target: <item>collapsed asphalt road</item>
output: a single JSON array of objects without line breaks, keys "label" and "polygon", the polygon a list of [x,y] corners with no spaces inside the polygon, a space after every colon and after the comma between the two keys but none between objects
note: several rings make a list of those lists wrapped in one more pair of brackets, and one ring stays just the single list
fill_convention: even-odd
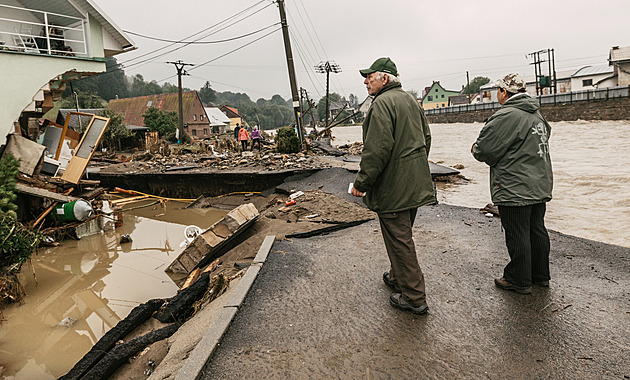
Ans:
[{"label": "collapsed asphalt road", "polygon": [[414,237],[427,284],[429,315],[421,317],[392,308],[388,302],[390,292],[380,278],[389,267],[377,221],[319,237],[276,242],[252,289],[214,356],[204,370],[203,378],[433,378],[500,379],[504,378],[617,379],[630,378],[630,280],[630,249],[572,237],[555,232],[551,233],[551,288],[534,288],[531,295],[521,295],[496,289],[492,279],[501,275],[507,256],[499,219],[487,217],[475,209],[438,205],[420,208],[414,230]]}]

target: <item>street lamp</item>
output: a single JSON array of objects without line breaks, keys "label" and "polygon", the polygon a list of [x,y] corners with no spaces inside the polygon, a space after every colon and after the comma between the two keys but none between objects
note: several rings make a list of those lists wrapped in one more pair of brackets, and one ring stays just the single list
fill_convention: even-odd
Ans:
[{"label": "street lamp", "polygon": [[339,73],[342,71],[340,66],[333,61],[322,62],[315,66],[316,72],[321,73],[326,73],[326,127],[330,126],[329,125],[329,78],[330,72]]}]

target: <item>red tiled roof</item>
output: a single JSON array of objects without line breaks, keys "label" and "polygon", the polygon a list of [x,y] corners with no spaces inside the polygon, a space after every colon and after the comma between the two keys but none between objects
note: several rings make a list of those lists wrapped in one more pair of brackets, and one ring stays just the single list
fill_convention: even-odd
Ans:
[{"label": "red tiled roof", "polygon": [[241,117],[238,112],[238,109],[236,108],[230,107],[226,105],[224,105],[220,107],[221,111],[222,111],[230,118],[237,118]]},{"label": "red tiled roof", "polygon": [[[164,94],[143,96],[130,98],[116,99],[109,100],[109,107],[116,112],[124,116],[124,124],[129,125],[144,126],[144,119],[142,115],[152,106],[165,111],[173,111],[178,113],[178,93],[171,93],[169,94]],[[194,102],[200,102],[199,98],[196,91],[182,92],[183,121],[193,120],[190,115],[191,109]]]}]

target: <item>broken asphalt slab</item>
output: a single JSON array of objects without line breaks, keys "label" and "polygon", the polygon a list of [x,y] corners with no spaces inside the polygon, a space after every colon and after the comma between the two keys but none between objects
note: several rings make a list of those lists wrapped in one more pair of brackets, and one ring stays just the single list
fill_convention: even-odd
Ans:
[{"label": "broken asphalt slab", "polygon": [[443,205],[421,207],[413,231],[419,259],[427,282],[429,315],[420,317],[394,309],[388,303],[390,291],[382,282],[382,273],[388,269],[388,262],[377,221],[318,237],[276,242],[233,322],[202,374],[201,378],[369,378],[546,378],[619,379],[630,375],[630,337],[628,333],[630,316],[630,249],[551,232],[551,288],[534,288],[532,295],[521,295],[496,289],[492,279],[499,276],[508,260],[499,219],[485,217],[479,210]]}]

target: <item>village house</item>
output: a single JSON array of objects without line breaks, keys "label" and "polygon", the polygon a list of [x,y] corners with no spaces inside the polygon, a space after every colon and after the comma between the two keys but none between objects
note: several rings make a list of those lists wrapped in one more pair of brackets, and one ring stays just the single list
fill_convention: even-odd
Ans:
[{"label": "village house", "polygon": [[231,119],[226,116],[218,107],[204,107],[209,120],[210,128],[211,126],[212,133],[219,134],[227,132],[231,123]]},{"label": "village house", "polygon": [[237,124],[242,125],[243,121],[241,116],[238,112],[238,109],[224,105],[220,107],[220,109],[231,121],[229,125],[230,130],[234,130]]},{"label": "village house", "polygon": [[610,51],[608,60],[609,65],[613,67],[614,74],[617,78],[617,86],[623,86],[630,85],[630,46],[625,47],[613,46]]},{"label": "village house", "polygon": [[106,71],[106,58],[135,49],[134,43],[90,0],[62,0],[52,1],[30,0],[0,0],[0,77],[2,84],[2,112],[0,112],[0,144],[4,144],[7,134],[28,130],[32,120],[36,120],[53,107],[53,101],[59,100],[67,82]]},{"label": "village house", "polygon": [[611,87],[617,85],[610,82],[605,82],[606,79],[610,78],[613,73],[613,67],[606,65],[599,65],[597,66],[585,66],[574,72],[571,76],[571,91],[578,91],[592,89],[600,87]]},{"label": "village house", "polygon": [[[118,113],[124,115],[124,123],[129,127],[139,126],[145,127],[143,116],[149,108],[154,107],[162,111],[172,111],[178,113],[179,107],[178,93],[171,93],[167,94],[150,95],[130,98],[114,99],[109,101],[109,108]],[[202,139],[210,137],[211,132],[209,121],[202,103],[196,91],[182,92],[182,102],[184,131],[194,139]]]},{"label": "village house", "polygon": [[439,81],[433,81],[432,85],[424,89],[422,99],[418,100],[418,101],[422,106],[425,110],[436,108],[441,108],[449,106],[449,97],[454,96],[460,95],[460,91],[447,90],[442,87]]}]

